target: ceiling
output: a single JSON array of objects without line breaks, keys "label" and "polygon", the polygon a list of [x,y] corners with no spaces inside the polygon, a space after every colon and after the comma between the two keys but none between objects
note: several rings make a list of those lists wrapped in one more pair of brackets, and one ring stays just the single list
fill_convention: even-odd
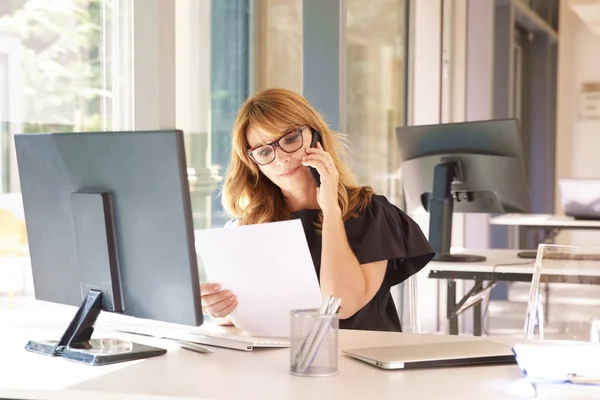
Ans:
[{"label": "ceiling", "polygon": [[568,0],[569,7],[573,10],[584,23],[595,33],[600,35],[600,0]]}]

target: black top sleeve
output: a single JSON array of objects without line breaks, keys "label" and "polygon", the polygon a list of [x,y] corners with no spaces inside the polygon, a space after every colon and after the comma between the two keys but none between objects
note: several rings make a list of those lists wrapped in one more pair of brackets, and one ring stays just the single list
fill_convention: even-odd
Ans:
[{"label": "black top sleeve", "polygon": [[356,218],[349,219],[346,223],[346,232],[350,246],[358,260],[359,264],[365,264],[385,260],[389,260],[383,284],[391,287],[402,282],[412,275],[418,272],[432,259],[435,254],[428,241],[415,221],[381,195],[373,195],[370,203],[366,209]]}]

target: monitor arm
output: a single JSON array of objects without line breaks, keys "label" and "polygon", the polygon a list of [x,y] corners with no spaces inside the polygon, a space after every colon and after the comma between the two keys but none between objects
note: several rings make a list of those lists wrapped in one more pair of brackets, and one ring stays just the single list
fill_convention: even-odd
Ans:
[{"label": "monitor arm", "polygon": [[462,181],[464,176],[460,158],[446,158],[434,168],[433,192],[429,200],[430,225],[429,232],[429,240],[435,253],[434,261],[473,262],[484,261],[486,257],[471,255],[450,253],[452,234],[452,223],[454,204],[454,198],[452,194],[452,183]]}]

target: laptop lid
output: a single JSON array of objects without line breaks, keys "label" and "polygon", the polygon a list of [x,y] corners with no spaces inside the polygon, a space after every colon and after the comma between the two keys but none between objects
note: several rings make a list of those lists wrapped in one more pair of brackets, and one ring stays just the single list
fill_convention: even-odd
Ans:
[{"label": "laptop lid", "polygon": [[512,346],[497,343],[478,340],[474,341],[465,341],[423,344],[364,348],[343,350],[344,354],[384,369],[404,369],[477,365],[510,364],[516,363]]}]

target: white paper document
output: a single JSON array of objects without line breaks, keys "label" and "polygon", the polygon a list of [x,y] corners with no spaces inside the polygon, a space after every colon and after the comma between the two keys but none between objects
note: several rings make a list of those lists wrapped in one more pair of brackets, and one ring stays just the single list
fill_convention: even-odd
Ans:
[{"label": "white paper document", "polygon": [[513,348],[518,365],[530,380],[538,382],[563,382],[570,381],[572,375],[592,379],[600,382],[600,344],[596,343],[576,342],[565,342],[546,344],[542,343],[530,344],[516,344]]},{"label": "white paper document", "polygon": [[290,337],[290,311],[294,309],[311,308],[318,308],[323,300],[315,270],[300,219],[280,222],[212,229],[199,230],[195,231],[196,248],[199,258],[206,272],[209,282],[221,284],[223,290],[229,290],[238,297],[238,305],[231,315],[232,322],[239,328],[254,336],[279,337]]}]

